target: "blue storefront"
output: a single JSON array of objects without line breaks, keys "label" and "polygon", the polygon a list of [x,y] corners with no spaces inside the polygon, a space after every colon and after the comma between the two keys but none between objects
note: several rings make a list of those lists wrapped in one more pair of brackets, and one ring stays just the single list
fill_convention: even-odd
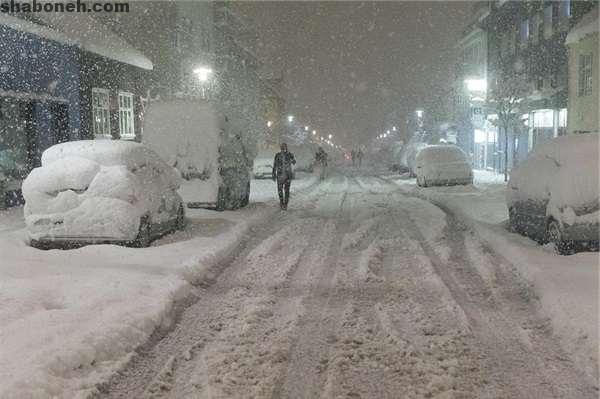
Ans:
[{"label": "blue storefront", "polygon": [[22,21],[12,17],[3,17],[0,24],[0,195],[6,197],[3,202],[0,197],[0,207],[20,201],[20,186],[23,179],[33,167],[39,166],[41,154],[45,149],[56,143],[79,138],[81,122],[80,109],[78,53],[76,47],[61,43],[60,37],[45,34],[44,28],[27,21]]}]

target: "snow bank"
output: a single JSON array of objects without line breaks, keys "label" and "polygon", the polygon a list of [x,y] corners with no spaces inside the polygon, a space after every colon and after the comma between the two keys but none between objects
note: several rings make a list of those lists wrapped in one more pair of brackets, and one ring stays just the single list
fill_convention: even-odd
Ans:
[{"label": "snow bank", "polygon": [[189,210],[187,231],[177,233],[178,241],[170,243],[171,235],[148,248],[136,249],[107,245],[90,246],[70,251],[40,251],[26,246],[24,230],[0,233],[0,249],[3,259],[0,265],[0,363],[0,398],[84,397],[93,391],[96,384],[105,380],[128,359],[133,350],[145,341],[158,326],[169,326],[173,305],[190,294],[193,284],[207,277],[211,268],[230,253],[246,235],[250,226],[271,214],[275,208],[255,206],[236,212],[215,212],[203,210]]}]

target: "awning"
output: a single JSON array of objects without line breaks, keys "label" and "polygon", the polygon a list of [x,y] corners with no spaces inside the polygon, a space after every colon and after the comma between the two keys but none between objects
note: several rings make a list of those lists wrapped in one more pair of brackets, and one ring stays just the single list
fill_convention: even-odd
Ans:
[{"label": "awning", "polygon": [[62,44],[78,46],[82,49],[106,58],[148,70],[153,70],[153,64],[144,54],[134,48],[122,38],[112,32],[105,26],[97,21],[87,14],[81,13],[41,13],[35,15],[48,26],[38,24],[6,14],[0,13],[0,25],[4,25],[12,29],[36,35]]}]

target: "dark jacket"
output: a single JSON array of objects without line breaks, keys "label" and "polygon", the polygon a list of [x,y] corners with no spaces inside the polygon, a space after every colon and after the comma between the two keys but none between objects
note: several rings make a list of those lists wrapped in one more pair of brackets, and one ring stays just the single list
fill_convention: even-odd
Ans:
[{"label": "dark jacket", "polygon": [[292,179],[292,167],[296,162],[293,154],[289,152],[280,152],[275,155],[272,175],[273,179],[277,179],[282,180]]}]

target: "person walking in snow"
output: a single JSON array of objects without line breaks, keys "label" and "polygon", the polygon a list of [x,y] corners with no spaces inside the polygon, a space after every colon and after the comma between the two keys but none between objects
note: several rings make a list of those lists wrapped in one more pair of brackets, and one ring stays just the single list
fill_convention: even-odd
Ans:
[{"label": "person walking in snow", "polygon": [[352,163],[353,168],[355,166],[356,158],[356,153],[354,149],[352,149],[350,155]]},{"label": "person walking in snow", "polygon": [[286,211],[289,200],[290,187],[293,173],[292,169],[292,165],[297,164],[294,155],[288,151],[287,143],[282,143],[280,146],[281,151],[275,155],[272,174],[273,181],[277,181],[277,186],[280,203],[280,208]]},{"label": "person walking in snow", "polygon": [[356,155],[357,157],[358,163],[358,167],[360,168],[362,163],[363,153],[361,149],[359,149]]},{"label": "person walking in snow", "polygon": [[328,154],[324,151],[322,147],[321,148],[320,146],[315,155],[315,162],[320,169],[320,180],[324,180],[327,166],[328,162]]}]

